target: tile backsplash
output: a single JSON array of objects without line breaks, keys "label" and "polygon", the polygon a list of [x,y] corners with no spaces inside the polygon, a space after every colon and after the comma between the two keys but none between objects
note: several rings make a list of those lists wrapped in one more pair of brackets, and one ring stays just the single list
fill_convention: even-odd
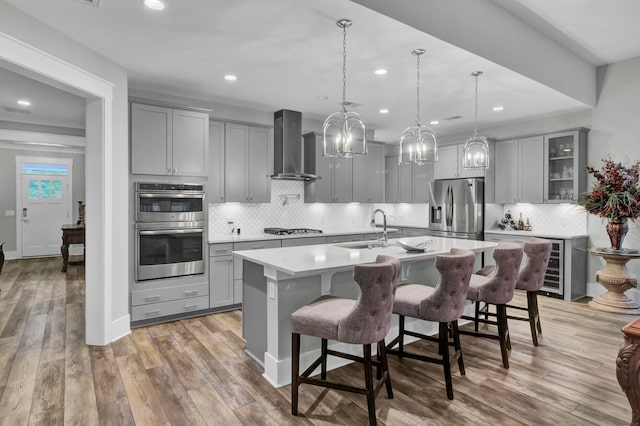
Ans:
[{"label": "tile backsplash", "polygon": [[[583,207],[575,204],[505,204],[503,207],[503,214],[509,210],[517,222],[521,212],[525,221],[529,218],[534,231],[547,233],[587,234],[587,213]],[[487,224],[487,228],[497,228],[497,223],[495,224]]]},{"label": "tile backsplash", "polygon": [[[242,234],[259,234],[266,227],[329,229],[338,229],[361,228],[369,226],[372,213],[377,208],[383,209],[387,215],[388,225],[396,225],[428,227],[427,205],[399,204],[372,204],[350,203],[337,204],[319,203],[304,203],[304,183],[298,181],[272,180],[271,185],[271,202],[258,204],[229,203],[219,204],[209,204],[209,236],[229,234],[233,228],[241,228]],[[381,216],[377,216],[378,223],[382,222]]]}]

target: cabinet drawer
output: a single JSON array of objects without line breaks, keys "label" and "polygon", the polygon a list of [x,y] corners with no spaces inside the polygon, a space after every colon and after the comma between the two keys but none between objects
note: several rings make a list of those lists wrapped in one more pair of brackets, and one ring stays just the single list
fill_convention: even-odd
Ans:
[{"label": "cabinet drawer", "polygon": [[281,240],[265,240],[261,241],[256,241],[238,242],[233,244],[233,251],[248,250],[268,248],[277,248],[281,247]]},{"label": "cabinet drawer", "polygon": [[231,255],[234,246],[233,243],[222,243],[220,244],[210,244],[209,249],[209,256],[211,257],[216,256]]},{"label": "cabinet drawer", "polygon": [[198,297],[164,302],[140,306],[134,306],[132,309],[132,321],[138,321],[145,320],[183,313],[195,312],[209,308],[209,297],[207,296]]},{"label": "cabinet drawer", "polygon": [[348,242],[361,241],[365,240],[365,235],[363,234],[354,234],[350,235],[340,235],[336,236],[326,237],[327,240],[327,244],[332,244]]},{"label": "cabinet drawer", "polygon": [[429,234],[429,229],[427,228],[411,227],[403,227],[402,230],[402,235],[405,236],[428,236]]},{"label": "cabinet drawer", "polygon": [[286,239],[282,240],[282,247],[289,247],[300,246],[320,244],[326,244],[326,237],[308,237],[306,238],[298,238]]},{"label": "cabinet drawer", "polygon": [[189,298],[193,298],[201,296],[207,296],[209,293],[209,287],[208,283],[204,282],[202,283],[169,287],[163,287],[155,289],[136,291],[131,292],[131,300],[132,306],[136,306],[150,304],[154,304],[174,300]]}]

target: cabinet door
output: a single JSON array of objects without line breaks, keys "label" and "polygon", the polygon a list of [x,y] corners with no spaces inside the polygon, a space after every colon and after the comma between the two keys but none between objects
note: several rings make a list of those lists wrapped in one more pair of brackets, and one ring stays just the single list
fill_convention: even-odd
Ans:
[{"label": "cabinet door", "polygon": [[220,203],[225,202],[225,130],[225,125],[223,122],[211,121],[209,125],[209,163],[208,184],[209,202],[214,203]]},{"label": "cabinet door", "polygon": [[395,203],[399,202],[399,173],[398,156],[385,157],[385,203]]},{"label": "cabinet door", "polygon": [[495,147],[495,202],[499,204],[509,204],[518,202],[518,177],[519,173],[518,166],[518,140],[496,142]]},{"label": "cabinet door", "polygon": [[131,127],[131,173],[136,174],[170,175],[172,168],[171,160],[172,156],[171,146],[172,124],[172,110],[169,108],[132,103],[130,123]]},{"label": "cabinet door", "polygon": [[210,277],[210,308],[232,305],[234,303],[233,268],[233,256],[216,256],[210,258],[210,266],[209,271]]},{"label": "cabinet door", "polygon": [[458,177],[458,150],[457,145],[449,145],[445,146],[439,146],[437,151],[438,155],[438,160],[435,164],[434,171],[434,179],[445,179]]},{"label": "cabinet door", "polygon": [[333,159],[333,180],[332,184],[333,188],[333,202],[340,203],[349,203],[352,199],[352,169],[351,165],[352,160],[348,158],[342,158],[338,157]]},{"label": "cabinet door", "polygon": [[398,198],[400,203],[411,203],[413,196],[413,169],[412,164],[401,164],[398,166],[399,170],[399,188],[398,192],[399,194]]},{"label": "cabinet door", "polygon": [[428,187],[429,181],[432,176],[432,166],[428,163],[426,163],[420,166],[413,164],[413,186],[412,203],[428,203]]},{"label": "cabinet door", "polygon": [[544,181],[543,136],[536,136],[519,140],[519,192],[518,201],[525,203],[542,204],[544,199],[543,195]]},{"label": "cabinet door", "polygon": [[270,148],[271,136],[271,129],[259,127],[249,127],[249,152],[248,167],[247,171],[248,175],[248,191],[249,202],[258,203],[266,203],[270,202],[270,185],[271,181],[270,174],[272,157]]},{"label": "cabinet door", "polygon": [[208,114],[192,111],[186,111],[173,109],[172,163],[174,176],[206,176],[207,171],[208,151]]},{"label": "cabinet door", "polygon": [[248,152],[249,129],[248,126],[231,123],[226,123],[225,128],[225,197],[227,202],[247,202],[247,196],[246,165],[249,153]]},{"label": "cabinet door", "polygon": [[369,158],[372,154],[372,145],[368,144],[368,156],[355,156],[352,160],[352,171],[353,175],[352,180],[352,201],[363,203],[367,203],[369,198],[367,193],[368,183]]},{"label": "cabinet door", "polygon": [[[384,151],[384,144],[370,144],[368,148],[366,178],[366,202],[371,203],[384,203],[385,172]],[[357,174],[354,169],[354,181]],[[355,197],[355,182],[354,183],[354,199]],[[355,158],[353,165],[355,168]]]},{"label": "cabinet door", "polygon": [[544,139],[544,161],[545,165],[544,176],[544,203],[564,203],[573,201],[586,190],[586,130],[579,130],[546,135]]}]

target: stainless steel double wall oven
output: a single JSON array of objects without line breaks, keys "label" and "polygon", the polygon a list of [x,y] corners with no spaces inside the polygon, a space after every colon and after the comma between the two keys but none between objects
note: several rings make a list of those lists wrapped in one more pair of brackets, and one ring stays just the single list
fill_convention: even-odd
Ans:
[{"label": "stainless steel double wall oven", "polygon": [[142,183],[138,181],[135,185],[135,251],[136,261],[135,276],[137,281],[201,274],[205,273],[205,246],[206,242],[205,193],[203,184]]}]

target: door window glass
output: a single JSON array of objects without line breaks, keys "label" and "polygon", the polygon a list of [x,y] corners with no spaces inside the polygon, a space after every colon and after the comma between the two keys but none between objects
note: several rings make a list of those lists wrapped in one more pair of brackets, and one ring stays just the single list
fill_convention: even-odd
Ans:
[{"label": "door window glass", "polygon": [[49,199],[51,194],[51,181],[49,180],[41,180],[41,197],[44,199]]},{"label": "door window glass", "polygon": [[49,164],[27,163],[22,163],[22,173],[25,174],[50,175],[68,175],[68,166],[64,164]]},{"label": "door window glass", "polygon": [[51,193],[51,198],[56,199],[62,199],[62,181],[58,180],[54,180],[53,182],[52,180]]},{"label": "door window glass", "polygon": [[39,199],[40,197],[40,181],[38,180],[29,180],[29,198],[32,199]]}]

